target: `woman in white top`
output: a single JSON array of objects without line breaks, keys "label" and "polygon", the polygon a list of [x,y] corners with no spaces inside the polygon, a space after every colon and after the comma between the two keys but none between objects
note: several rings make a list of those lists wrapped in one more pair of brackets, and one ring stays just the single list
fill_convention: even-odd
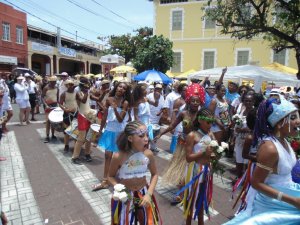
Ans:
[{"label": "woman in white top", "polygon": [[28,125],[30,123],[29,120],[30,106],[28,90],[29,86],[24,77],[23,76],[19,76],[17,79],[17,83],[14,84],[14,88],[16,92],[16,101],[20,109],[19,115],[20,125],[24,125],[23,123],[24,119]]}]

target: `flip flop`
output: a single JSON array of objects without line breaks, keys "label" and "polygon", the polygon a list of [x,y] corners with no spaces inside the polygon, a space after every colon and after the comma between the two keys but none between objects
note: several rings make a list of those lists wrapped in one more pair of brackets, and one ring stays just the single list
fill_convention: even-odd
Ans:
[{"label": "flip flop", "polygon": [[107,184],[107,181],[103,181],[100,183],[96,184],[92,186],[92,191],[97,191],[103,189],[108,189],[109,188],[109,184]]},{"label": "flip flop", "polygon": [[5,161],[7,159],[4,157],[0,157],[0,161]]}]

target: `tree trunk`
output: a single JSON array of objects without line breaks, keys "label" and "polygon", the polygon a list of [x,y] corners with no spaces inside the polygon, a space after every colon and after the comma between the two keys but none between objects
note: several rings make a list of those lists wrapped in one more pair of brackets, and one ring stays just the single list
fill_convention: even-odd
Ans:
[{"label": "tree trunk", "polygon": [[297,79],[300,80],[300,47],[296,47],[295,49],[296,53],[296,58],[298,69],[298,71],[296,75],[297,75]]}]

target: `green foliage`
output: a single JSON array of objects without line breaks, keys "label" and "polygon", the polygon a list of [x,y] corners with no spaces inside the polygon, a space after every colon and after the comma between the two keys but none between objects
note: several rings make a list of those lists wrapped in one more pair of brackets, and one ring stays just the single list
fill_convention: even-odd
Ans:
[{"label": "green foliage", "polygon": [[132,36],[129,34],[118,36],[110,36],[108,39],[109,49],[105,51],[105,54],[117,54],[125,58],[125,63],[132,61],[134,66],[138,72],[142,72],[148,69],[153,69],[153,68],[162,72],[166,72],[172,65],[173,61],[172,42],[162,36],[152,36],[153,32],[152,28],[146,27],[142,27],[134,31],[138,34]]},{"label": "green foliage", "polygon": [[[221,26],[221,34],[231,34],[232,37],[239,39],[251,39],[258,36],[270,42],[270,46],[276,51],[280,51],[284,49],[294,49],[296,53],[296,58],[299,69],[300,67],[300,43],[299,39],[300,35],[299,31],[300,29],[300,1],[298,0],[249,0],[209,0],[208,3],[209,11],[204,6],[205,13],[205,17],[208,17],[216,22],[218,26]],[[298,72],[298,80],[300,77],[300,73]]]},{"label": "green foliage", "polygon": [[149,44],[143,48],[141,48],[137,49],[137,53],[135,58],[133,60],[133,64],[139,73],[140,72],[150,69],[155,69],[164,73],[172,66],[173,60],[172,42],[169,40],[163,37],[162,35],[158,36],[154,35],[156,36],[150,37],[149,36],[148,40],[144,40]]}]

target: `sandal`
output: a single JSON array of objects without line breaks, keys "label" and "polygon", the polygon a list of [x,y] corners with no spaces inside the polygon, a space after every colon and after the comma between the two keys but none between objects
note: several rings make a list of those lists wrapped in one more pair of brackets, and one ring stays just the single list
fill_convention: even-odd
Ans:
[{"label": "sandal", "polygon": [[176,205],[182,202],[182,200],[181,196],[177,196],[173,197],[173,198],[170,203],[170,204],[175,206]]},{"label": "sandal", "polygon": [[109,187],[109,185],[106,180],[104,180],[100,183],[96,184],[92,186],[92,191],[97,191],[103,189],[108,189]]}]

